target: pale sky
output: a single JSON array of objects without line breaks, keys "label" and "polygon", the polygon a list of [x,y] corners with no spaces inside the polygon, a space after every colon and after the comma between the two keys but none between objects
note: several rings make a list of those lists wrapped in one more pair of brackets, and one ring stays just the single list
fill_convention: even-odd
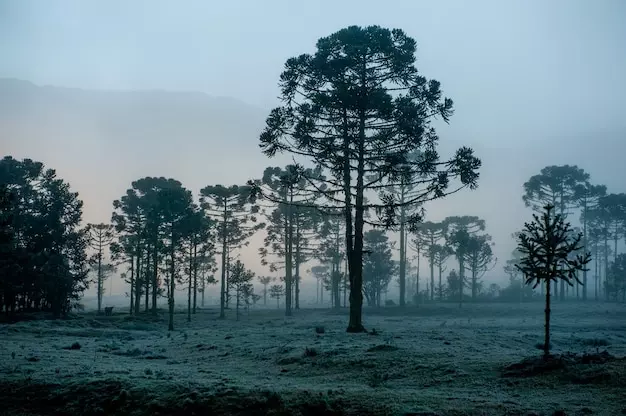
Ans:
[{"label": "pale sky", "polygon": [[[487,219],[488,229],[495,239],[502,264],[513,247],[507,239],[530,215],[521,202],[521,184],[547,164],[577,164],[590,172],[595,182],[607,184],[610,192],[622,192],[626,170],[621,162],[626,140],[626,79],[626,2],[615,0],[503,0],[429,1],[407,0],[314,1],[276,0],[184,1],[0,0],[0,78],[15,78],[43,85],[110,90],[149,89],[204,92],[212,96],[231,97],[259,108],[259,114],[266,114],[277,102],[277,81],[286,58],[313,51],[316,40],[346,26],[376,24],[391,28],[401,28],[418,41],[417,68],[426,76],[441,81],[444,93],[455,101],[456,112],[449,126],[442,127],[439,134],[455,147],[464,144],[473,146],[484,162],[479,192],[456,196],[430,210],[434,221],[446,215],[477,214]],[[127,186],[100,182],[104,197],[85,197],[85,214],[89,221],[109,221],[111,195],[122,195]],[[3,136],[0,145],[18,158],[30,156],[59,163],[57,158],[36,146]],[[143,172],[141,160],[134,164],[133,176],[120,174],[111,180],[127,185],[141,175],[161,175],[154,170]],[[176,174],[183,183],[193,182],[194,172],[187,166],[169,166],[162,175]],[[68,179],[84,195],[78,171],[67,171]],[[206,178],[188,185],[195,191],[213,181]],[[259,153],[255,163],[266,166],[272,163]],[[250,147],[257,146],[258,136],[250,138]],[[242,182],[244,172],[232,182]],[[62,172],[63,166],[48,164]]]}]

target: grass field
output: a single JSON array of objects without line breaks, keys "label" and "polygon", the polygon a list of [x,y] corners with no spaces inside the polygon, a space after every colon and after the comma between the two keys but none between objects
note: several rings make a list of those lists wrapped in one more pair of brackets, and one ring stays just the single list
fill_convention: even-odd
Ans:
[{"label": "grass field", "polygon": [[119,311],[108,317],[85,313],[68,320],[36,320],[0,325],[0,414],[15,415],[71,414],[132,415],[202,414],[403,415],[626,415],[626,336],[626,305],[558,302],[553,308],[552,343],[555,354],[607,352],[617,358],[589,364],[571,359],[552,371],[521,377],[506,376],[503,368],[542,353],[537,347],[543,340],[543,308],[541,304],[495,304],[425,305],[418,308],[365,310],[365,324],[370,333],[346,334],[347,312],[309,309],[295,312],[294,317],[285,318],[282,310],[253,310],[236,321],[232,310],[226,320],[217,320],[217,309],[200,310],[188,324],[183,311],[176,315],[176,330],[168,334],[166,314],[131,317]]}]

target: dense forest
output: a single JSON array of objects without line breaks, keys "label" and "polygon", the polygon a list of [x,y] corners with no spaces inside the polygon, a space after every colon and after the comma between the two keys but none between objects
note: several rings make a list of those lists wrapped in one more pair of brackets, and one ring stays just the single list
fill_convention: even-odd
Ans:
[{"label": "dense forest", "polygon": [[[554,300],[626,302],[626,254],[618,251],[626,235],[626,193],[610,193],[605,186],[594,184],[589,173],[575,165],[547,166],[521,186],[520,196],[531,211],[541,213],[547,205],[554,208],[548,217],[577,222],[566,230],[575,240],[562,262],[590,253],[591,259],[575,266],[569,275],[552,285],[525,261],[529,258],[528,226],[511,237],[520,243],[509,259],[496,259],[485,219],[460,213],[437,222],[428,220],[428,202],[459,192],[470,192],[479,185],[480,160],[469,147],[461,147],[447,159],[440,158],[435,121],[449,122],[453,114],[453,100],[444,97],[438,81],[425,79],[415,68],[415,41],[400,30],[349,27],[319,41],[315,53],[289,59],[280,78],[282,105],[272,110],[258,141],[262,154],[270,158],[280,153],[295,157],[293,165],[269,167],[246,183],[227,185],[210,183],[196,195],[175,178],[139,177],[113,204],[110,224],[85,224],[82,220],[82,201],[67,183],[41,162],[5,156],[0,162],[0,305],[6,316],[32,311],[48,311],[58,318],[81,306],[80,297],[91,284],[96,286],[100,313],[106,280],[117,273],[126,281],[130,314],[157,311],[160,298],[168,299],[170,331],[174,329],[175,292],[185,290],[188,321],[203,306],[206,287],[219,284],[221,318],[234,307],[238,319],[241,310],[260,302],[284,307],[287,317],[301,307],[301,278],[307,273],[317,280],[317,298],[322,304],[326,293],[332,308],[350,308],[348,332],[363,332],[362,304],[373,307],[396,303],[385,295],[393,285],[399,285],[399,307],[430,302],[526,301],[551,295]],[[280,273],[280,279],[256,275],[236,257],[257,232],[265,236],[258,255],[270,273]],[[509,277],[509,285],[486,284],[482,277],[496,269]],[[427,276],[419,276],[421,262],[427,262]]]}]

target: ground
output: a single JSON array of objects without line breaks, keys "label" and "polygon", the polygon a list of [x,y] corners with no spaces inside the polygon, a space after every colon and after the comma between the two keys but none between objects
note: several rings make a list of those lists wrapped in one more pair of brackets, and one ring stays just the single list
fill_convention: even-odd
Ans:
[{"label": "ground", "polygon": [[626,359],[626,323],[626,305],[587,303],[556,303],[553,310],[552,343],[554,354],[607,352],[618,358],[599,364],[579,364],[527,377],[507,373],[505,367],[542,353],[537,349],[543,338],[543,308],[541,304],[500,304],[428,305],[403,309],[392,307],[365,311],[365,325],[370,333],[346,334],[347,313],[318,309],[295,311],[294,316],[286,319],[282,310],[256,309],[235,321],[235,311],[228,311],[227,320],[219,320],[217,309],[200,310],[188,324],[182,311],[175,316],[176,331],[167,332],[167,315],[131,317],[119,311],[108,317],[85,313],[69,320],[38,320],[0,325],[0,414],[22,415],[65,414],[146,414],[224,414],[379,415],[626,415]]}]

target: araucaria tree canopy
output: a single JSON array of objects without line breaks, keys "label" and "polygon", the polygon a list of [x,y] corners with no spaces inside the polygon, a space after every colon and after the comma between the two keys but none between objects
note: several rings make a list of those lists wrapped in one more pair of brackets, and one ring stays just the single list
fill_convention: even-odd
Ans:
[{"label": "araucaria tree canopy", "polygon": [[[442,162],[436,149],[438,137],[431,123],[436,116],[447,122],[452,114],[453,101],[443,97],[439,82],[422,77],[415,66],[416,42],[399,29],[390,30],[376,26],[363,27],[351,26],[319,40],[315,54],[304,54],[288,60],[280,79],[282,106],[273,109],[267,120],[267,126],[260,138],[261,149],[269,157],[285,152],[302,158],[322,171],[323,175],[305,176],[309,185],[325,198],[325,202],[316,204],[320,210],[341,208],[345,217],[345,229],[350,285],[350,311],[349,332],[363,332],[361,308],[363,301],[363,236],[366,210],[374,210],[378,215],[378,222],[371,221],[373,225],[395,226],[397,208],[416,204],[442,197],[465,187],[476,188],[480,163],[469,148],[461,147],[451,159]],[[399,183],[414,187],[414,196],[401,202],[393,190]],[[366,202],[367,193],[379,196],[380,202]],[[415,223],[421,219],[414,214],[407,222]],[[451,186],[452,179],[457,179],[459,183]]]}]

